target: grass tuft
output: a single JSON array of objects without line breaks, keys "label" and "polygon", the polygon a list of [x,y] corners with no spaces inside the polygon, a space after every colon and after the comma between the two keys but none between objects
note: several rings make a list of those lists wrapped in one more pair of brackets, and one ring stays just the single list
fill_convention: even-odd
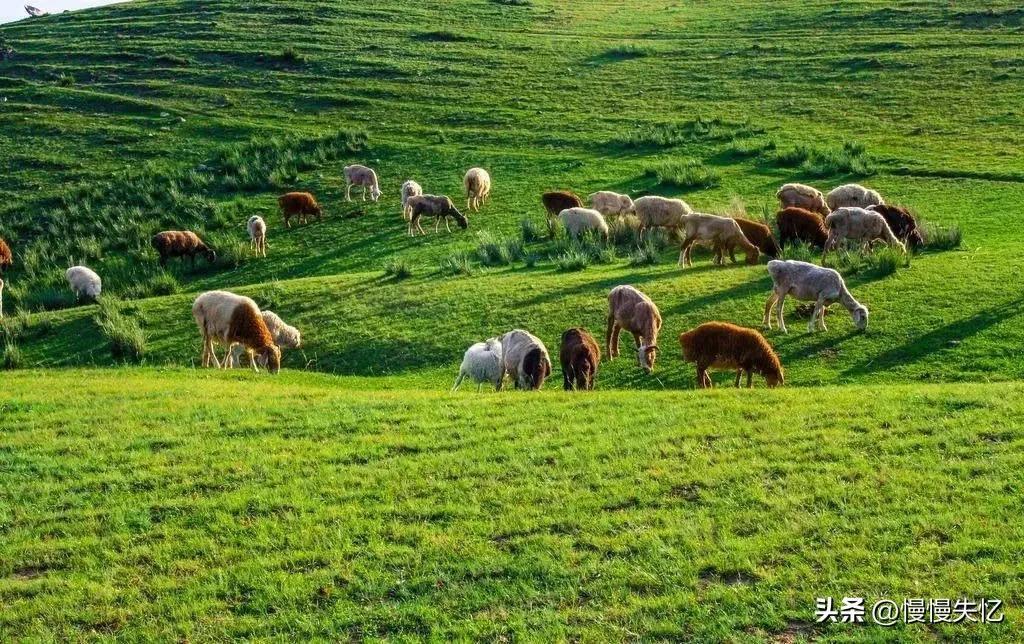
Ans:
[{"label": "grass tuft", "polygon": [[458,252],[448,256],[441,261],[439,270],[442,275],[453,276],[457,276],[462,275],[469,276],[474,274],[474,269],[469,255],[464,252]]},{"label": "grass tuft", "polygon": [[924,241],[924,248],[928,250],[934,250],[938,251],[953,250],[959,248],[962,243],[962,232],[959,226],[955,224],[944,226],[927,222],[921,222],[919,225]]},{"label": "grass tuft", "polygon": [[645,171],[645,176],[655,178],[658,184],[664,187],[670,187],[686,189],[704,189],[716,187],[720,182],[720,176],[718,172],[705,166],[698,160],[691,159],[683,161],[670,161],[648,167]]},{"label": "grass tuft", "polygon": [[115,298],[108,296],[100,299],[99,309],[94,319],[102,334],[110,343],[111,355],[115,361],[136,363],[141,362],[145,352],[146,341],[145,336],[138,322],[124,312],[124,306]]},{"label": "grass tuft", "polygon": [[406,258],[392,258],[385,262],[384,267],[384,276],[396,280],[402,280],[412,277],[413,273],[413,269],[411,263]]}]

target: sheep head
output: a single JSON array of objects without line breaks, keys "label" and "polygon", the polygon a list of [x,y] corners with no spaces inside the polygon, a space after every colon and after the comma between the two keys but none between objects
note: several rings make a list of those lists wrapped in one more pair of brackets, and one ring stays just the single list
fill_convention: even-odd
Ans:
[{"label": "sheep head", "polygon": [[212,249],[207,247],[204,252],[205,257],[208,263],[212,264],[216,262],[216,252]]},{"label": "sheep head", "polygon": [[280,349],[275,345],[270,345],[259,349],[256,353],[255,358],[257,365],[264,367],[272,374],[277,374],[280,368],[281,356]]},{"label": "sheep head", "polygon": [[751,245],[746,250],[746,263],[749,265],[754,265],[758,263],[760,252],[755,246]]},{"label": "sheep head", "polygon": [[377,202],[382,194],[378,186],[373,186],[371,189],[371,198],[373,202]]},{"label": "sheep head", "polygon": [[451,216],[455,219],[458,225],[463,229],[467,229],[469,225],[468,218],[455,208],[453,206],[450,210]]},{"label": "sheep head", "polygon": [[858,305],[851,313],[852,318],[857,329],[862,330],[867,329],[869,313],[867,308],[862,305]]},{"label": "sheep head", "polygon": [[645,345],[641,343],[641,344],[637,351],[638,359],[638,364],[645,372],[649,374],[653,372],[658,348],[657,345]]},{"label": "sheep head", "polygon": [[780,367],[778,370],[763,374],[765,378],[767,386],[773,388],[784,385],[784,375],[782,370]]}]

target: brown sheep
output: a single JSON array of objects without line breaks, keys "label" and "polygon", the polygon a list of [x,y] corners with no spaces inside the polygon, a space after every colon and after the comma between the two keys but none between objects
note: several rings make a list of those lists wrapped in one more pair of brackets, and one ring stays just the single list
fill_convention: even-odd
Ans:
[{"label": "brown sheep", "polygon": [[828,236],[823,219],[819,214],[802,208],[790,207],[780,210],[776,215],[776,221],[779,232],[779,245],[784,248],[787,243],[805,242],[819,249],[823,249]]},{"label": "brown sheep", "polygon": [[651,299],[633,286],[621,285],[613,289],[609,295],[609,310],[607,320],[606,343],[609,359],[613,359],[619,355],[619,336],[623,327],[634,336],[639,366],[649,373],[653,372],[657,351],[657,341],[662,322],[660,312]]},{"label": "brown sheep", "polygon": [[551,191],[543,194],[541,198],[549,219],[557,217],[560,212],[567,209],[577,207],[583,207],[583,203],[580,197],[570,191]]},{"label": "brown sheep", "polygon": [[679,266],[692,266],[691,254],[693,245],[697,243],[710,244],[715,250],[714,264],[724,264],[724,249],[739,246],[746,252],[748,264],[756,264],[759,257],[759,249],[747,240],[737,222],[732,218],[696,213],[682,216],[684,239],[682,243],[679,259]]},{"label": "brown sheep", "polygon": [[315,217],[319,222],[323,217],[323,211],[321,207],[317,202],[313,195],[307,192],[292,192],[279,196],[278,201],[286,226],[290,229],[290,221],[292,217],[298,217],[300,223],[306,223],[308,216]]},{"label": "brown sheep", "polygon": [[216,253],[203,242],[193,231],[163,231],[153,236],[150,242],[160,255],[159,262],[162,268],[166,266],[168,259],[189,257],[194,268],[196,255],[202,255],[210,265],[216,261]]},{"label": "brown sheep", "polygon": [[595,339],[589,331],[581,327],[569,329],[562,334],[562,341],[560,351],[560,360],[563,373],[564,390],[568,391],[577,390],[593,390],[596,376],[601,357],[600,349]]},{"label": "brown sheep", "polygon": [[415,230],[419,230],[420,234],[426,234],[419,223],[422,216],[435,216],[435,233],[439,230],[441,219],[445,222],[447,231],[451,232],[448,222],[448,217],[452,217],[462,229],[468,228],[468,220],[454,205],[450,198],[446,196],[426,195],[411,196],[407,201],[407,205],[411,212],[408,230],[410,236],[415,236]]},{"label": "brown sheep", "polygon": [[0,238],[0,275],[13,265],[13,255],[9,246],[3,238]]},{"label": "brown sheep", "polygon": [[712,381],[707,372],[709,368],[736,370],[735,387],[739,387],[742,373],[747,372],[747,388],[752,388],[752,375],[755,371],[764,377],[769,388],[784,384],[783,370],[777,355],[771,346],[758,331],[723,322],[708,322],[680,335],[679,339],[685,361],[696,363],[696,378],[698,388],[712,388]]},{"label": "brown sheep", "polygon": [[[762,253],[773,259],[777,258],[782,254],[769,227],[763,223],[737,217],[734,219],[739,225],[744,237]],[[716,248],[716,253],[723,254],[727,251],[732,262],[736,264],[735,251],[738,244],[733,241],[729,241],[722,248]]]},{"label": "brown sheep", "polygon": [[867,208],[881,214],[896,237],[904,241],[908,248],[914,249],[924,245],[924,240],[914,217],[905,207],[894,205],[877,204]]}]

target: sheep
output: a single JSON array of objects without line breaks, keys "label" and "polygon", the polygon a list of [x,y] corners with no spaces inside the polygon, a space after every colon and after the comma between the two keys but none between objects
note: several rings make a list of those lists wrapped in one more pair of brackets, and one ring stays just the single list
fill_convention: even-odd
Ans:
[{"label": "sheep", "polygon": [[203,242],[193,231],[163,231],[151,237],[151,244],[159,255],[159,263],[161,267],[166,267],[169,258],[180,258],[189,257],[194,268],[197,255],[202,255],[210,265],[216,261],[216,253]]},{"label": "sheep", "polygon": [[467,171],[464,177],[464,183],[467,199],[467,210],[472,210],[479,211],[484,202],[489,199],[491,187],[491,179],[489,174],[486,170],[476,167]]},{"label": "sheep", "polygon": [[598,234],[606,243],[609,238],[609,227],[603,216],[598,211],[580,207],[567,209],[560,212],[559,217],[566,231],[571,237],[576,238],[588,231],[592,231]]},{"label": "sheep", "polygon": [[408,204],[408,200],[412,197],[422,195],[423,191],[422,187],[415,180],[407,180],[402,184],[401,191],[402,213],[405,221],[409,221],[411,217],[411,209]]},{"label": "sheep", "polygon": [[2,238],[0,238],[0,275],[13,265],[13,254],[7,242]]},{"label": "sheep", "polygon": [[584,205],[580,197],[570,191],[550,191],[543,194],[541,198],[549,219],[556,217],[561,211],[571,208],[580,208]]},{"label": "sheep", "polygon": [[857,207],[840,207],[832,212],[826,219],[825,223],[828,229],[828,236],[823,250],[822,261],[829,250],[836,249],[842,240],[860,241],[866,251],[872,242],[880,239],[905,252],[905,247],[893,233],[882,214],[875,211]]},{"label": "sheep", "polygon": [[313,195],[307,192],[291,192],[280,196],[277,200],[282,213],[286,227],[290,228],[290,221],[292,217],[298,217],[300,223],[304,224],[307,220],[307,216],[315,217],[319,222],[323,217],[323,211],[321,206],[317,202]]},{"label": "sheep", "polygon": [[882,214],[894,235],[905,243],[909,249],[914,249],[924,245],[924,240],[915,218],[905,207],[894,205],[877,204],[867,208]]},{"label": "sheep", "polygon": [[828,235],[822,216],[812,211],[796,207],[788,207],[779,211],[776,215],[776,223],[779,230],[779,243],[783,248],[790,243],[805,242],[819,249],[824,248]]},{"label": "sheep", "polygon": [[447,218],[452,217],[462,229],[468,228],[468,219],[456,209],[450,198],[446,196],[424,195],[409,197],[408,204],[410,212],[408,231],[410,236],[415,236],[415,230],[419,230],[420,234],[426,234],[420,224],[420,217],[425,216],[435,216],[435,232],[438,232],[440,222],[444,220],[447,232],[451,232]]},{"label": "sheep", "polygon": [[[760,252],[772,258],[779,258],[781,252],[773,236],[771,230],[767,225],[747,219],[736,217],[735,219],[746,239],[758,248]],[[729,242],[722,248],[715,251],[721,253],[728,251],[731,261],[736,264],[735,254],[736,242]]]},{"label": "sheep", "polygon": [[256,256],[266,257],[266,251],[267,247],[266,236],[267,226],[265,220],[261,217],[257,215],[252,215],[247,222],[247,230],[250,237],[250,247],[254,252]]},{"label": "sheep", "polygon": [[777,191],[776,196],[780,202],[780,208],[784,210],[793,207],[819,213],[824,217],[828,215],[831,211],[822,193],[813,187],[797,183],[786,183]]},{"label": "sheep", "polygon": [[600,362],[601,356],[599,345],[591,333],[582,327],[567,329],[561,336],[560,361],[563,374],[563,385],[565,391],[580,390],[592,390]]},{"label": "sheep", "polygon": [[808,332],[813,333],[816,329],[816,322],[820,320],[821,329],[827,330],[824,319],[824,308],[838,301],[849,311],[857,329],[864,330],[868,323],[868,309],[857,301],[848,290],[841,275],[835,270],[796,260],[773,260],[768,262],[767,269],[773,281],[773,290],[765,304],[763,322],[767,329],[771,329],[771,310],[774,305],[779,328],[783,333],[788,333],[783,318],[783,307],[786,296],[790,295],[800,301],[812,301],[816,302],[808,327]]},{"label": "sheep", "polygon": [[65,275],[68,282],[77,299],[81,299],[84,296],[94,301],[98,299],[102,290],[102,282],[100,276],[90,269],[81,265],[68,268]]},{"label": "sheep", "polygon": [[691,214],[682,216],[683,224],[684,240],[681,246],[679,261],[679,266],[692,266],[691,252],[694,243],[698,242],[709,243],[715,250],[714,264],[724,263],[724,249],[738,246],[746,251],[748,265],[757,263],[759,256],[759,249],[746,239],[738,223],[733,218],[704,214]]},{"label": "sheep", "polygon": [[619,336],[623,328],[630,332],[634,337],[637,354],[638,365],[648,374],[653,372],[658,348],[657,344],[658,336],[662,323],[662,319],[658,308],[650,298],[631,285],[621,285],[613,288],[608,297],[609,309],[607,318],[606,341],[607,351],[610,361],[619,355]]},{"label": "sheep", "polygon": [[546,348],[541,340],[526,331],[520,329],[516,329],[503,335],[501,339],[503,358],[504,372],[508,374],[515,384],[516,389],[528,389],[539,390],[551,372],[551,362]]},{"label": "sheep", "polygon": [[[272,336],[275,344],[281,349],[296,349],[301,348],[301,334],[298,329],[285,323],[277,314],[270,310],[263,310],[260,314]],[[251,364],[253,355],[241,344],[234,346],[231,353],[231,361],[230,366],[235,367],[240,366],[241,353],[247,353]]]},{"label": "sheep", "polygon": [[670,199],[658,196],[646,196],[633,201],[633,211],[640,223],[640,239],[642,240],[646,229],[658,227],[674,230],[682,227],[684,216],[693,213],[692,209],[686,202],[676,199]]},{"label": "sheep", "polygon": [[832,211],[842,207],[855,207],[866,208],[871,205],[884,204],[884,200],[878,192],[857,184],[844,184],[830,191],[826,197],[826,203]]},{"label": "sheep", "polygon": [[3,319],[3,290],[5,285],[4,280],[0,277],[0,319]]},{"label": "sheep", "polygon": [[[252,363],[252,369],[259,372],[259,366],[264,366],[272,375],[280,370],[281,352],[253,299],[225,291],[208,291],[197,297],[192,308],[193,316],[203,338],[202,367],[215,366],[219,368],[228,368],[233,364],[232,351],[235,344],[242,344],[246,350],[256,353]],[[228,346],[223,364],[218,360],[214,348],[216,341]]]},{"label": "sheep", "polygon": [[758,331],[727,323],[714,321],[702,324],[680,335],[679,340],[685,361],[695,363],[697,388],[709,388],[713,387],[708,368],[736,370],[735,387],[739,388],[742,373],[746,373],[746,388],[752,388],[752,376],[755,371],[764,377],[767,385],[772,388],[784,384],[784,374],[779,358],[765,338]]},{"label": "sheep", "polygon": [[501,341],[496,337],[471,345],[464,355],[457,378],[451,391],[455,392],[467,376],[476,383],[478,393],[484,382],[492,383],[497,391],[501,391],[505,373],[503,359],[503,353]]},{"label": "sheep", "polygon": [[607,191],[599,191],[589,195],[588,198],[591,208],[600,212],[607,217],[615,215],[624,215],[632,213],[634,209],[634,202],[628,195]]},{"label": "sheep", "polygon": [[346,182],[346,201],[351,202],[351,188],[359,185],[362,189],[362,200],[366,202],[366,196],[367,188],[370,188],[370,194],[373,202],[377,202],[382,194],[379,188],[379,184],[377,176],[374,170],[366,166],[357,164],[343,167],[343,172]]}]

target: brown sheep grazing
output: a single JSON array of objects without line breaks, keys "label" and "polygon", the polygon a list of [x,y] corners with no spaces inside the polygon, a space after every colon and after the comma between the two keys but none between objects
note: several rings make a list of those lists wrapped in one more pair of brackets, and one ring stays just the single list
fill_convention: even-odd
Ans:
[{"label": "brown sheep grazing", "polygon": [[290,221],[292,217],[298,217],[300,223],[306,223],[307,217],[315,217],[319,222],[323,217],[323,211],[321,207],[317,202],[313,195],[307,192],[292,192],[279,196],[278,201],[286,226],[290,228]]},{"label": "brown sheep grazing", "polygon": [[696,378],[698,388],[712,388],[712,382],[708,372],[709,368],[736,370],[735,386],[739,388],[742,372],[747,374],[747,388],[752,388],[752,375],[755,371],[764,377],[769,388],[784,384],[783,370],[777,354],[761,334],[755,330],[721,322],[708,322],[680,335],[679,339],[685,361],[696,363]]},{"label": "brown sheep grazing", "polygon": [[601,358],[600,349],[595,339],[589,331],[581,327],[569,329],[563,333],[560,351],[560,360],[563,373],[564,390],[568,391],[577,390],[592,390]]},{"label": "brown sheep grazing", "polygon": [[894,205],[877,204],[867,208],[882,214],[895,236],[906,243],[907,247],[913,249],[924,245],[924,240],[915,218],[905,207]]},{"label": "brown sheep grazing", "polygon": [[819,249],[823,249],[828,236],[823,219],[819,214],[802,208],[789,207],[781,210],[776,214],[776,221],[779,232],[779,245],[784,248],[787,243],[794,243],[805,242]]},{"label": "brown sheep grazing", "polygon": [[543,194],[541,199],[549,218],[557,217],[560,212],[567,209],[577,207],[583,207],[583,203],[580,197],[570,191],[551,191]]},{"label": "brown sheep grazing", "polygon": [[407,205],[410,210],[410,217],[408,229],[409,236],[415,236],[416,229],[425,236],[425,232],[420,224],[421,216],[435,217],[435,233],[439,230],[440,221],[444,220],[447,231],[451,232],[448,222],[448,217],[454,218],[459,226],[463,229],[468,228],[468,220],[454,205],[450,198],[446,196],[426,195],[411,196],[407,201]]},{"label": "brown sheep grazing", "polygon": [[216,253],[203,242],[193,231],[163,231],[153,236],[151,243],[160,255],[159,263],[162,267],[166,266],[168,259],[189,257],[194,268],[196,255],[202,255],[210,265],[216,261]]},{"label": "brown sheep grazing", "polygon": [[[744,237],[762,253],[773,259],[778,258],[781,253],[770,228],[764,224],[750,220],[736,217],[735,220],[739,225]],[[716,253],[723,254],[727,251],[732,262],[736,264],[735,251],[738,244],[730,240],[720,249],[716,248]]]},{"label": "brown sheep grazing", "polygon": [[0,238],[0,275],[11,266],[13,265],[13,255],[9,246],[3,238]]},{"label": "brown sheep grazing", "polygon": [[608,297],[609,309],[607,320],[606,343],[609,359],[613,359],[619,355],[619,336],[622,329],[629,331],[634,337],[639,367],[652,374],[657,354],[657,340],[662,324],[662,320],[659,309],[649,297],[634,287],[627,285],[621,285],[613,288]]}]

